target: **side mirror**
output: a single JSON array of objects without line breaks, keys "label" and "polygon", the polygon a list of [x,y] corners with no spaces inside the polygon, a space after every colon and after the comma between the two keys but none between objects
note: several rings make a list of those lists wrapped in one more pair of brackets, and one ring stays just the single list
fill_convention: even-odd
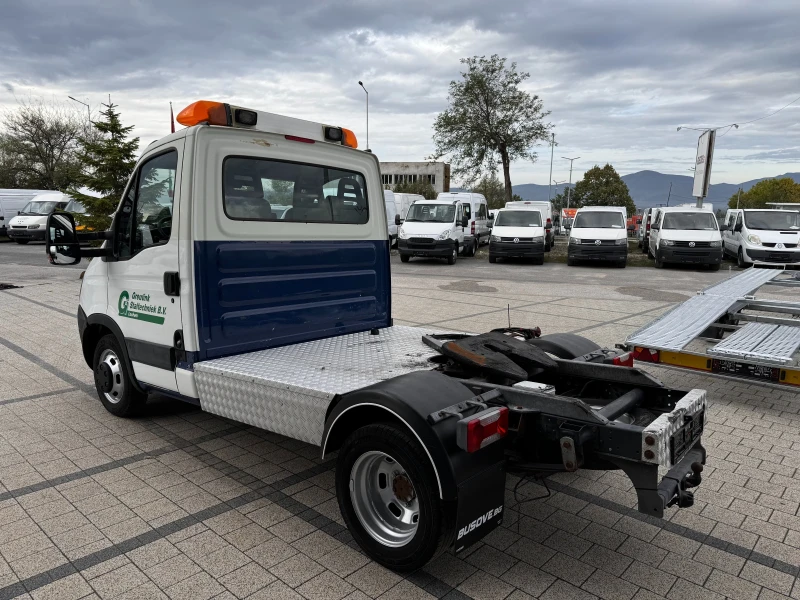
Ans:
[{"label": "side mirror", "polygon": [[661,227],[657,224],[652,224],[650,228],[652,232],[652,230],[659,230],[660,228]]},{"label": "side mirror", "polygon": [[728,225],[724,223],[722,224],[721,224],[719,228],[721,232],[727,231],[730,229]]},{"label": "side mirror", "polygon": [[56,265],[73,265],[79,263],[81,259],[81,251],[76,237],[74,218],[70,213],[60,212],[53,212],[48,217],[45,233],[45,250],[50,262]]},{"label": "side mirror", "polygon": [[469,225],[469,219],[466,217],[462,217],[461,222],[461,224],[460,222],[462,228],[467,228]]},{"label": "side mirror", "polygon": [[399,214],[396,214],[395,217],[394,221],[395,225],[400,226],[401,224],[401,219]]}]

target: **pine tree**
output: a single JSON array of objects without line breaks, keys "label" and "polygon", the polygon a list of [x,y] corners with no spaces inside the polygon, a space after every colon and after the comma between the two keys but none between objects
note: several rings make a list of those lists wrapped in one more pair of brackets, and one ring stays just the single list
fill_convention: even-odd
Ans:
[{"label": "pine tree", "polygon": [[84,187],[101,195],[96,197],[80,193],[77,189],[72,189],[68,192],[71,197],[82,203],[86,210],[86,214],[76,215],[76,220],[89,230],[102,231],[110,227],[112,214],[116,209],[136,164],[136,155],[139,145],[139,137],[127,139],[134,126],[123,127],[115,104],[104,104],[100,120],[92,122],[95,135],[81,139],[81,150],[78,156],[85,166],[84,172],[78,179],[76,187]]}]

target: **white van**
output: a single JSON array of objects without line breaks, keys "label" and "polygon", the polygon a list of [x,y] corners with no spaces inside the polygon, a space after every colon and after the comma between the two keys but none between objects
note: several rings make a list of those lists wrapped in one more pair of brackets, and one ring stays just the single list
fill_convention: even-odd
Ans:
[{"label": "white van", "polygon": [[[403,223],[398,229],[398,249],[402,262],[408,262],[412,256],[446,258],[449,265],[455,264],[458,253],[463,251],[467,244],[465,232],[468,230],[471,207],[469,203],[456,200],[437,200],[421,200],[412,204]],[[470,238],[470,245],[475,242]]]},{"label": "white van", "polygon": [[544,259],[545,237],[551,228],[551,224],[546,225],[541,211],[539,207],[524,206],[500,209],[496,211],[489,247],[489,263],[495,263],[500,258],[530,258],[537,264],[543,264]]},{"label": "white van", "polygon": [[488,216],[488,207],[486,199],[482,194],[470,192],[443,192],[438,194],[437,200],[460,201],[465,208],[465,214],[469,222],[465,233],[464,256],[474,256],[478,249],[479,245],[488,243],[491,230],[491,223]]},{"label": "white van", "polygon": [[656,268],[661,268],[668,263],[697,264],[706,265],[712,270],[719,270],[723,254],[720,230],[712,207],[708,205],[701,208],[689,206],[663,207],[659,208],[651,223],[649,246],[649,255],[654,258]]},{"label": "white van", "polygon": [[419,194],[403,193],[396,193],[395,191],[394,195],[396,206],[400,215],[401,224],[403,222],[410,207],[414,202],[425,200],[423,196]]},{"label": "white van", "polygon": [[383,190],[384,200],[389,236],[390,247],[394,247],[396,245],[398,225],[396,223],[401,213],[397,205],[395,194],[390,190]]},{"label": "white van", "polygon": [[613,261],[616,266],[624,269],[627,259],[627,237],[626,224],[627,214],[626,207],[598,206],[579,208],[575,215],[570,232],[568,243],[568,266],[575,266],[579,261],[588,260]]},{"label": "white van", "polygon": [[724,253],[735,258],[740,267],[746,267],[755,263],[776,264],[800,264],[800,212],[794,210],[760,209],[729,209],[724,222],[726,226],[722,234]]},{"label": "white van", "polygon": [[18,189],[0,189],[0,236],[6,236],[8,225],[12,218],[22,211],[26,204],[36,196],[41,194],[52,193],[57,193],[56,191],[44,190]]},{"label": "white van", "polygon": [[45,241],[45,228],[48,216],[56,209],[64,210],[70,201],[70,197],[59,192],[49,192],[36,196],[26,204],[19,213],[10,220],[7,230],[8,237],[19,244],[26,244],[31,241]]},{"label": "white van", "polygon": [[552,225],[553,209],[552,202],[548,201],[513,201],[505,203],[505,208],[521,207],[531,207],[535,206],[541,209],[545,225],[550,224],[551,226],[547,231],[545,243],[545,251],[549,252],[552,248],[554,244],[554,235],[555,233],[552,229]]}]

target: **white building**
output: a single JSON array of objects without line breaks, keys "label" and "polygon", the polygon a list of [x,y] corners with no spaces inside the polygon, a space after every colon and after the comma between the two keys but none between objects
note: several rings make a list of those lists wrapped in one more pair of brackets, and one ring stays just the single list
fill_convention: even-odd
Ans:
[{"label": "white building", "polygon": [[398,183],[412,183],[420,181],[430,183],[438,193],[450,191],[450,165],[442,162],[380,162],[382,181],[385,189],[393,190]]}]

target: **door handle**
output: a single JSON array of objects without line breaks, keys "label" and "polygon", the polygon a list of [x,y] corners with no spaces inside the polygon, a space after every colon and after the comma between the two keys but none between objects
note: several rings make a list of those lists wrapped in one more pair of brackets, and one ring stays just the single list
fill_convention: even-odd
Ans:
[{"label": "door handle", "polygon": [[180,280],[178,272],[165,272],[163,280],[164,290],[165,294],[169,296],[180,296]]}]

